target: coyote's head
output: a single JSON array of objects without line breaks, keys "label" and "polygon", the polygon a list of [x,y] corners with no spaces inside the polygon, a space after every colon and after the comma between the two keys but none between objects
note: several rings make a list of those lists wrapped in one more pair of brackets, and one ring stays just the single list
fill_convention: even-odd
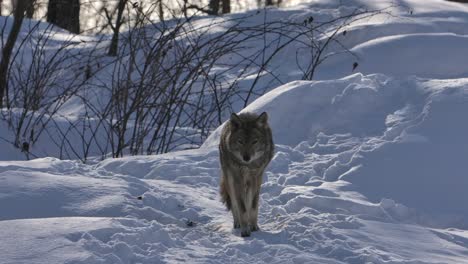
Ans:
[{"label": "coyote's head", "polygon": [[230,134],[228,142],[230,151],[241,163],[246,164],[252,163],[264,155],[271,147],[271,131],[268,124],[268,116],[266,112],[264,112],[258,116],[251,113],[247,113],[236,115],[234,112],[229,120],[230,124]]}]

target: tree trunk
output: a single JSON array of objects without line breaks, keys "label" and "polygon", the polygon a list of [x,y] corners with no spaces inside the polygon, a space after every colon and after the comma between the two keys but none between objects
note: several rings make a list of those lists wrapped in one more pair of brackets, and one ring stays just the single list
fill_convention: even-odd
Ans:
[{"label": "tree trunk", "polygon": [[266,0],[265,5],[268,6],[273,6],[273,0]]},{"label": "tree trunk", "polygon": [[215,15],[219,14],[220,0],[210,0],[209,3],[209,8]]},{"label": "tree trunk", "polygon": [[231,11],[231,4],[230,0],[222,0],[222,13],[225,14],[230,13]]},{"label": "tree trunk", "polygon": [[33,18],[35,10],[36,5],[36,1],[38,0],[30,0],[30,1],[26,9],[26,17],[31,19],[32,18]]},{"label": "tree trunk", "polygon": [[[159,15],[158,13],[160,21],[164,21],[164,13],[163,4],[163,0],[159,0],[158,5],[158,9]],[[186,7],[185,5],[184,12],[186,12]],[[186,4],[186,1],[183,3]]]},{"label": "tree trunk", "polygon": [[12,0],[10,1],[11,3],[11,9],[12,11],[10,12],[14,13],[14,11],[16,8],[18,0]]},{"label": "tree trunk", "polygon": [[10,58],[12,54],[15,42],[16,42],[23,21],[26,8],[29,1],[27,0],[22,0],[18,2],[14,12],[14,19],[12,27],[7,39],[5,45],[2,50],[2,57],[0,63],[0,109],[3,108],[3,98],[5,93],[8,88],[8,78],[7,80],[8,69],[10,62]]},{"label": "tree trunk", "polygon": [[[110,56],[116,56],[118,51],[119,35],[120,28],[122,24],[122,20],[123,14],[126,4],[128,0],[119,0],[118,7],[118,11],[117,18],[115,24],[115,26],[112,26],[113,31],[113,35],[109,49],[108,54]],[[110,24],[113,21],[109,21]]]},{"label": "tree trunk", "polygon": [[49,0],[48,6],[47,21],[56,25],[73,33],[78,34],[80,33],[80,0]]}]

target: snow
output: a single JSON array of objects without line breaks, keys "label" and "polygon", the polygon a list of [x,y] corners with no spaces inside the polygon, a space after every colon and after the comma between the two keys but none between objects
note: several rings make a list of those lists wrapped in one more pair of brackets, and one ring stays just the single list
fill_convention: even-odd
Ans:
[{"label": "snow", "polygon": [[[120,160],[109,160],[93,166],[67,161],[50,161],[56,165],[45,167],[45,161],[38,161],[29,168],[24,163],[20,165],[22,172],[11,166],[5,171],[14,177],[28,171],[49,170],[51,175],[61,171],[68,174],[65,168],[80,167],[81,180],[76,181],[83,186],[78,201],[61,199],[66,205],[85,204],[94,199],[92,187],[97,178],[105,178],[106,184],[112,186],[121,181],[126,181],[126,188],[119,190],[101,187],[103,196],[123,195],[123,207],[114,207],[112,211],[97,217],[81,217],[88,212],[76,210],[73,217],[61,213],[62,205],[51,203],[45,205],[64,216],[57,218],[52,216],[36,219],[27,217],[14,220],[0,221],[0,231],[8,243],[1,243],[0,252],[5,263],[170,263],[186,260],[202,263],[253,262],[294,263],[308,262],[319,263],[382,263],[390,261],[397,263],[439,263],[444,262],[463,263],[467,253],[468,234],[461,229],[442,229],[425,227],[412,223],[403,223],[409,219],[396,220],[397,212],[402,206],[387,200],[379,204],[370,203],[357,193],[340,190],[349,183],[342,181],[325,181],[319,177],[311,177],[310,159],[316,155],[281,145],[270,167],[261,197],[260,223],[263,230],[246,239],[241,238],[237,231],[232,231],[230,217],[221,204],[217,192],[218,170],[217,151],[187,151],[151,157],[137,157]],[[37,177],[29,180],[29,185],[46,188],[53,185]],[[31,209],[38,205],[19,205],[20,208]],[[8,210],[2,210],[6,217],[15,213]],[[46,193],[58,193],[53,187]],[[142,194],[142,201],[136,198]],[[194,226],[187,226],[190,220]],[[28,190],[35,193],[40,191]]]},{"label": "snow", "polygon": [[4,221],[0,221],[0,235],[2,238],[2,245],[0,248],[1,263],[70,263],[82,261],[91,258],[92,254],[79,244],[75,238],[77,232],[94,232],[113,228],[113,220],[106,218],[72,217],[60,217],[58,218],[24,219]]},{"label": "snow", "polygon": [[[8,165],[12,162],[1,162],[0,183],[0,207],[7,212],[0,216],[0,220],[70,216],[74,216],[77,212],[81,215],[98,216],[103,215],[111,217],[115,207],[121,207],[124,200],[120,194],[128,185],[116,179],[109,181],[102,178],[81,177],[82,171],[77,163],[71,164],[52,159],[31,160],[31,167],[21,166],[27,164]],[[86,188],[86,200],[82,199],[82,189]],[[10,172],[15,170],[14,177]]]},{"label": "snow", "polygon": [[[276,70],[284,84],[268,88],[269,92],[254,101],[240,112],[268,112],[276,148],[275,156],[265,172],[260,199],[259,223],[261,230],[244,239],[232,227],[232,218],[221,203],[218,191],[220,167],[217,147],[221,126],[214,131],[201,148],[151,156],[135,156],[84,164],[79,161],[45,157],[22,162],[23,155],[0,142],[0,263],[207,263],[468,263],[468,178],[465,173],[468,169],[468,75],[464,54],[468,53],[467,28],[468,6],[436,0],[425,1],[401,0],[393,16],[383,15],[351,24],[343,41],[355,55],[343,54],[330,57],[319,70],[314,81],[297,81],[299,74],[291,67],[295,62],[295,49],[286,50],[278,61]],[[319,0],[283,9],[271,9],[272,18],[302,19],[313,13],[324,20],[335,12],[348,12],[354,5],[366,5],[371,8],[386,7],[389,1],[346,1],[348,6],[333,9],[339,1]],[[81,106],[72,103],[62,113],[71,119]],[[353,73],[350,66],[357,60],[360,64]],[[47,142],[41,142],[37,148],[47,148]],[[2,139],[7,136],[2,124]],[[201,18],[197,23],[210,23]]]},{"label": "snow", "polygon": [[[459,35],[452,33],[419,33],[421,34],[395,35],[373,39],[353,47],[350,51],[359,58],[359,71],[364,74],[375,73],[385,73],[394,76],[402,76],[415,75],[428,78],[456,78],[468,76],[468,72],[465,67],[459,67],[465,63],[466,58],[459,55],[468,53],[467,43],[468,39],[468,35]],[[354,58],[342,59],[335,59],[336,57],[326,63],[329,65],[340,65],[334,69],[334,74],[343,75],[350,71],[350,66]],[[331,78],[326,73],[322,73],[322,78]],[[450,51],[446,52],[449,47]]]}]

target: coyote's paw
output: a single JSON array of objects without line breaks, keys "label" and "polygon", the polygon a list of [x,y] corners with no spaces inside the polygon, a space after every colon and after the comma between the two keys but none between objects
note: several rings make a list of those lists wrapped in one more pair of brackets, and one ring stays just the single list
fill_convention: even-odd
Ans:
[{"label": "coyote's paw", "polygon": [[250,230],[253,232],[260,230],[259,226],[256,224],[250,226]]},{"label": "coyote's paw", "polygon": [[234,221],[233,226],[234,229],[240,228],[240,224],[236,221]]},{"label": "coyote's paw", "polygon": [[242,227],[241,233],[241,237],[249,237],[251,233],[250,229],[246,227],[244,227],[243,229]]}]

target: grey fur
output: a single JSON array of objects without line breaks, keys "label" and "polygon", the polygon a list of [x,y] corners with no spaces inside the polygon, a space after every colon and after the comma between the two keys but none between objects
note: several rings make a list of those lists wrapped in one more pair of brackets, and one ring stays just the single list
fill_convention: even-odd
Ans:
[{"label": "grey fur", "polygon": [[268,115],[264,111],[260,116],[252,113],[245,113],[238,115],[232,114],[230,119],[223,128],[219,146],[221,167],[222,171],[220,187],[220,192],[223,202],[232,213],[234,222],[234,228],[241,228],[241,237],[250,236],[250,231],[258,231],[258,203],[263,174],[266,167],[272,159],[274,152],[274,144],[272,138],[272,133],[268,123]]}]

